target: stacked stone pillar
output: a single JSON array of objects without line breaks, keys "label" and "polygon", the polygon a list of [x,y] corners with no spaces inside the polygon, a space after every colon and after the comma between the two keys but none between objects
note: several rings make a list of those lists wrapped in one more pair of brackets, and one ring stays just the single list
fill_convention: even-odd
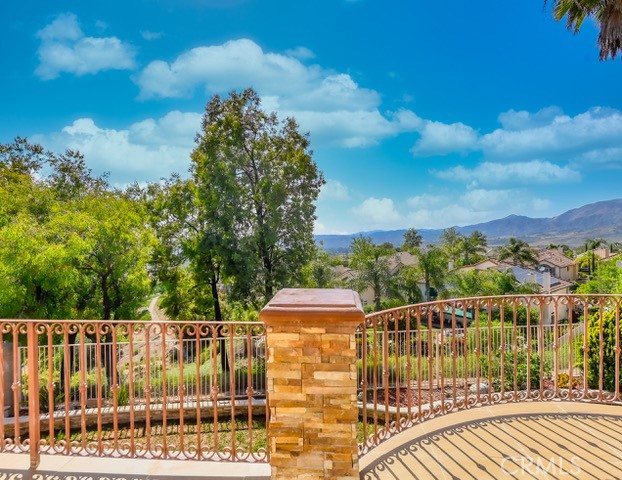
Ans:
[{"label": "stacked stone pillar", "polygon": [[285,289],[278,292],[262,311],[260,317],[267,329],[267,372],[269,411],[268,438],[273,479],[359,479],[357,441],[356,433],[358,419],[355,329],[365,320],[358,294],[350,290],[326,289]]}]

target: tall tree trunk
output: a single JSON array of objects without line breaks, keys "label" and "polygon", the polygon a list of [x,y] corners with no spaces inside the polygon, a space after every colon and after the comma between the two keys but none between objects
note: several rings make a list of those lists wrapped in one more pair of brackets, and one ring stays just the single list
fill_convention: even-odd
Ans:
[{"label": "tall tree trunk", "polygon": [[[69,333],[68,338],[69,350],[69,362],[68,368],[69,374],[69,378],[71,378],[71,372],[73,371],[75,363],[75,346],[74,346],[77,335],[77,331],[76,333]],[[58,392],[64,396],[68,396],[70,402],[73,400],[70,395],[71,391],[70,387],[68,391],[65,391],[65,357],[64,353],[61,357],[60,376]],[[52,361],[50,358],[48,361]]]},{"label": "tall tree trunk", "polygon": [[[101,362],[104,367],[109,390],[112,391],[113,386],[113,371],[114,365],[112,342],[112,337],[114,334],[114,325],[112,325],[112,331],[102,336],[101,358]],[[111,320],[112,314],[112,305],[110,296],[108,280],[109,274],[107,273],[100,276],[100,286],[102,290],[102,305],[103,309],[102,320]]]},{"label": "tall tree trunk", "polygon": [[[218,280],[215,274],[213,274],[210,280],[211,293],[214,300],[214,311],[215,321],[219,322],[223,321],[222,313],[219,299],[218,284]],[[230,368],[228,358],[228,354],[226,346],[226,340],[223,336],[219,341],[219,345],[220,357],[222,372],[228,372]],[[219,337],[221,337],[220,332],[219,333]]]}]

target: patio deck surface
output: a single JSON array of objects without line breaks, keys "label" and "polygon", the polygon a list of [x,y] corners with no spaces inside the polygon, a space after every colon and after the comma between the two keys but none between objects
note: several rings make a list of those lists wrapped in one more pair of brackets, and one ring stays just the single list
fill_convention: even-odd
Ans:
[{"label": "patio deck surface", "polygon": [[39,467],[35,470],[29,470],[29,454],[0,453],[0,480],[157,480],[230,480],[234,479],[265,480],[270,479],[270,465],[265,463],[224,462],[140,459],[124,459],[52,455],[42,455]]},{"label": "patio deck surface", "polygon": [[361,479],[456,479],[491,480],[508,479],[592,479],[605,480],[622,479],[622,407],[618,406],[559,401],[549,402],[518,403],[481,407],[432,419],[398,434],[374,449],[360,460]]},{"label": "patio deck surface", "polygon": [[[360,459],[361,479],[414,479],[491,480],[508,479],[590,479],[605,480],[622,479],[622,407],[618,406],[559,401],[508,404],[476,408],[435,418],[413,427],[391,438]],[[39,468],[35,471],[29,470],[29,456],[25,454],[0,453],[0,480],[31,480],[51,478],[57,480],[152,480],[247,479],[257,480],[270,478],[269,464],[166,460],[123,459],[52,455],[42,455]]]}]

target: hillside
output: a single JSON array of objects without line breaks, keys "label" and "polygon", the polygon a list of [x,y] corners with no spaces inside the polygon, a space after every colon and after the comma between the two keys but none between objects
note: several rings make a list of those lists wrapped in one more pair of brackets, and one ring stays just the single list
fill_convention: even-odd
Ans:
[{"label": "hillside", "polygon": [[[542,245],[552,243],[562,243],[574,246],[581,244],[587,238],[603,238],[609,241],[622,241],[622,199],[615,199],[590,204],[570,210],[553,218],[533,218],[516,215],[510,215],[504,218],[468,226],[456,227],[461,233],[468,234],[476,229],[486,234],[490,245],[504,244],[510,236],[523,239],[534,245]],[[316,235],[316,242],[321,242],[326,250],[334,252],[346,252],[353,237],[360,235],[370,236],[375,243],[390,242],[399,246],[403,240],[403,235],[406,230],[362,232],[350,235]],[[423,229],[418,231],[423,237],[425,243],[437,243],[444,229]]]}]

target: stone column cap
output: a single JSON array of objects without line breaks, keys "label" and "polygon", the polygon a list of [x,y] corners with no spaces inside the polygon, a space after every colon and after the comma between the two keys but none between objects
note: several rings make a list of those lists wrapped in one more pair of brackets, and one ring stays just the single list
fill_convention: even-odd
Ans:
[{"label": "stone column cap", "polygon": [[362,322],[365,317],[359,295],[355,291],[347,289],[303,289],[287,288],[279,291],[260,312],[260,319],[268,324],[274,323],[311,320],[312,318],[328,322]]}]

